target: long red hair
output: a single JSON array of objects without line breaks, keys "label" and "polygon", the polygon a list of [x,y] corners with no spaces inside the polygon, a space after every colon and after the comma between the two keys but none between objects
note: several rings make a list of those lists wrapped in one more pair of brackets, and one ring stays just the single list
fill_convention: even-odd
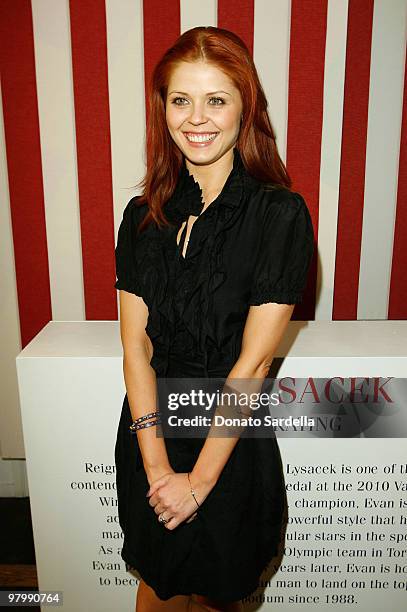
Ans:
[{"label": "long red hair", "polygon": [[292,182],[278,153],[275,135],[267,110],[268,104],[251,55],[244,42],[234,33],[225,29],[209,26],[199,26],[184,32],[166,52],[156,65],[152,74],[149,90],[149,118],[147,127],[146,146],[147,167],[145,176],[135,187],[142,187],[143,191],[138,200],[139,205],[148,203],[149,211],[139,227],[140,232],[152,219],[160,226],[169,224],[163,212],[163,206],[171,196],[176,186],[183,159],[183,155],[172,139],[167,127],[165,110],[168,85],[172,71],[180,62],[204,61],[213,64],[227,75],[239,91],[243,102],[243,116],[239,136],[236,144],[247,172],[260,181],[274,185],[291,188]]}]

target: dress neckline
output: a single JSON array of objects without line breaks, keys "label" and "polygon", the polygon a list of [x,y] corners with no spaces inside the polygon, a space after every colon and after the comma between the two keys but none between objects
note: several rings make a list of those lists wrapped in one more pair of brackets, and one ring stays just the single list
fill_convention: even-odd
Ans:
[{"label": "dress neckline", "polygon": [[169,221],[177,224],[189,218],[190,215],[197,216],[205,215],[210,212],[219,205],[233,208],[239,205],[239,198],[236,197],[237,193],[241,189],[242,173],[244,166],[239,150],[235,146],[233,149],[233,166],[220,193],[209,205],[205,210],[203,210],[204,204],[202,190],[198,183],[190,173],[186,165],[185,158],[183,158],[176,187],[172,195],[165,205],[164,212]]},{"label": "dress neckline", "polygon": [[[186,166],[184,157],[180,173],[180,178],[176,190],[176,201],[181,201],[182,213],[183,217],[180,220],[185,223],[178,244],[177,242],[178,230],[175,237],[177,252],[177,258],[182,262],[187,261],[190,242],[196,223],[202,223],[202,217],[207,216],[216,212],[216,208],[223,204],[233,207],[239,204],[239,198],[236,198],[233,187],[238,181],[243,164],[240,153],[236,147],[233,150],[233,165],[220,192],[212,202],[203,210],[204,205],[202,191],[198,183],[190,173]],[[185,257],[182,253],[184,248],[188,222],[190,215],[199,217],[194,222],[190,232]],[[180,193],[184,190],[184,194]]]}]

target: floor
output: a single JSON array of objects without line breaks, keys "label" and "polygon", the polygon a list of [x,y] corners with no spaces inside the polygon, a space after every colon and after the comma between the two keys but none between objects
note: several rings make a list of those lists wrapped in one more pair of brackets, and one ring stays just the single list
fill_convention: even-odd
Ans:
[{"label": "floor", "polygon": [[[0,498],[0,590],[21,591],[27,590],[37,591],[38,587],[31,517],[29,496],[22,498]],[[40,607],[19,607],[13,606],[13,610],[28,610],[40,612]]]}]

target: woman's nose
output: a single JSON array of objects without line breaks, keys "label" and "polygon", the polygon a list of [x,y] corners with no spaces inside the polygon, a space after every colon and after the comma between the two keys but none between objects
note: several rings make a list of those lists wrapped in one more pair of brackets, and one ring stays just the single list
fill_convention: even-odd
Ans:
[{"label": "woman's nose", "polygon": [[189,119],[191,123],[197,124],[205,122],[207,120],[204,105],[200,104],[195,104],[191,106],[191,111]]}]

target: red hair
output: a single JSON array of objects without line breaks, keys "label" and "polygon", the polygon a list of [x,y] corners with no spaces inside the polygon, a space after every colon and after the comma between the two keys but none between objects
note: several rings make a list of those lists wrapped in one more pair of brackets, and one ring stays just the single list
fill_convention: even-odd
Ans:
[{"label": "red hair", "polygon": [[260,181],[290,188],[292,183],[278,152],[275,136],[267,110],[268,104],[251,55],[244,42],[234,33],[225,29],[210,26],[206,27],[200,26],[184,32],[166,52],[154,68],[149,89],[149,118],[147,128],[146,148],[147,166],[145,178],[136,185],[144,189],[137,201],[140,205],[148,202],[149,211],[140,225],[140,231],[153,219],[159,225],[169,225],[162,209],[174,191],[184,156],[172,139],[167,127],[165,110],[168,85],[172,71],[181,62],[204,61],[216,66],[228,76],[240,93],[243,104],[243,116],[239,136],[236,144],[247,172]]}]

